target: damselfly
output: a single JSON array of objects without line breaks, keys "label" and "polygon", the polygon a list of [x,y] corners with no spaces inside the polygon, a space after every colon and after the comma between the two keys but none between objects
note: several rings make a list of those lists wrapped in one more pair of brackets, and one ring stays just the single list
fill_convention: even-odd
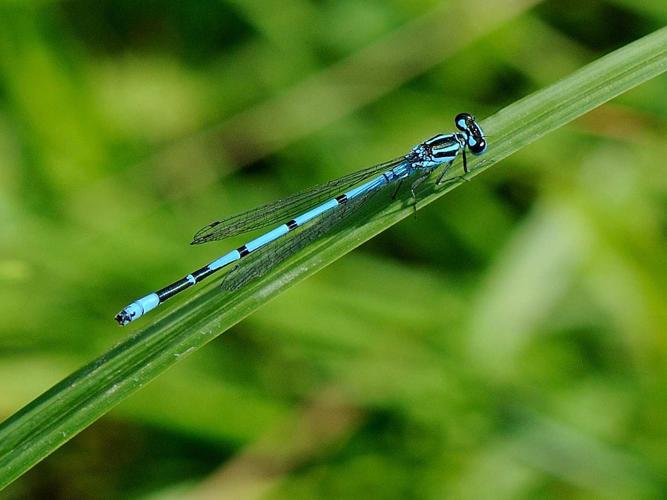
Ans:
[{"label": "damselfly", "polygon": [[140,298],[123,309],[114,317],[120,325],[125,325],[146,314],[168,299],[237,261],[242,261],[239,266],[224,277],[223,288],[234,290],[251,280],[261,276],[280,262],[323,235],[356,211],[374,194],[386,185],[397,184],[396,193],[405,179],[413,179],[411,187],[414,202],[416,203],[416,189],[438,167],[443,167],[436,183],[441,183],[454,160],[462,154],[464,172],[468,172],[466,150],[478,156],[486,151],[487,143],[482,129],[471,114],[461,112],[454,120],[459,132],[437,135],[415,146],[408,154],[309,189],[273,203],[210,223],[196,233],[192,243],[197,244],[221,239],[287,221],[271,230],[164,288]]}]

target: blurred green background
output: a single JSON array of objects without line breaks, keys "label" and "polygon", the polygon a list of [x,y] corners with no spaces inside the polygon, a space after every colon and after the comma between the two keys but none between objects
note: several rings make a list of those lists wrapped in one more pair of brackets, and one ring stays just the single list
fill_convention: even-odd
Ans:
[{"label": "blurred green background", "polygon": [[[663,75],[517,154],[283,295],[130,398],[7,488],[6,498],[598,498],[665,498],[667,491],[667,81]],[[664,0],[574,0],[418,1],[288,0],[112,1],[2,1],[0,20],[0,415],[4,419],[69,373],[97,356],[130,333],[117,327],[112,316],[131,299],[162,286],[231,248],[236,242],[189,247],[192,233],[208,221],[398,155],[433,133],[451,131],[453,115],[464,109],[481,118],[667,23]]]}]

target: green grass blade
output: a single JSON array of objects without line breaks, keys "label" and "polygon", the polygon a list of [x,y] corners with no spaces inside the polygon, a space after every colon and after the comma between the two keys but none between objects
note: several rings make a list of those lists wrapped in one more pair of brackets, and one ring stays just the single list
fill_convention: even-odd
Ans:
[{"label": "green grass blade", "polygon": [[[155,323],[125,340],[101,357],[64,380],[0,425],[0,488],[5,486],[128,396],[146,384],[184,356],[194,352],[288,287],[304,279],[413,212],[405,197],[375,213],[368,221],[360,213],[347,228],[316,243],[268,275],[234,295],[220,294],[216,286],[210,285],[184,305],[162,316],[154,315],[143,321]],[[567,78],[504,109],[481,123],[491,138],[488,154],[472,162],[472,177],[516,151],[601,104],[667,70],[667,28],[658,31],[590,64]],[[421,198],[420,208],[457,186],[450,184],[440,189],[428,188]]]}]

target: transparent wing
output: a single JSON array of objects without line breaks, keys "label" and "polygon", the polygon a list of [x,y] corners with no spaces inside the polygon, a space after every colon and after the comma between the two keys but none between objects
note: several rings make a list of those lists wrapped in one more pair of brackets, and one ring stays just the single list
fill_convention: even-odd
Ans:
[{"label": "transparent wing", "polygon": [[378,164],[317,186],[302,191],[288,197],[211,223],[196,232],[193,238],[192,244],[198,244],[222,239],[270,225],[283,223],[318,204],[339,194],[372,176],[393,168],[406,160],[402,156],[388,162]]},{"label": "transparent wing", "polygon": [[338,225],[343,223],[349,216],[353,214],[374,195],[385,190],[386,185],[369,192],[333,209],[303,228],[299,231],[279,239],[275,242],[254,252],[245,259],[235,268],[226,274],[221,285],[224,291],[234,291],[242,287],[247,283],[263,276],[280,263],[318,239]]}]

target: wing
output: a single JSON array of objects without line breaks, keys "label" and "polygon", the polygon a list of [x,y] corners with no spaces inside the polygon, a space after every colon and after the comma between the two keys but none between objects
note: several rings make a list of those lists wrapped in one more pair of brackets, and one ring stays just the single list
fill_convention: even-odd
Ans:
[{"label": "wing", "polygon": [[225,291],[235,291],[247,283],[263,276],[272,269],[331,230],[345,221],[373,196],[385,189],[385,185],[335,208],[329,213],[320,217],[291,235],[287,235],[266,246],[254,252],[245,259],[235,268],[226,274],[221,285]]},{"label": "wing", "polygon": [[354,185],[358,184],[372,176],[393,168],[406,160],[402,156],[388,162],[378,164],[317,186],[312,187],[283,199],[210,223],[195,233],[192,244],[198,244],[222,239],[270,225],[282,223],[306,210],[343,192]]}]

